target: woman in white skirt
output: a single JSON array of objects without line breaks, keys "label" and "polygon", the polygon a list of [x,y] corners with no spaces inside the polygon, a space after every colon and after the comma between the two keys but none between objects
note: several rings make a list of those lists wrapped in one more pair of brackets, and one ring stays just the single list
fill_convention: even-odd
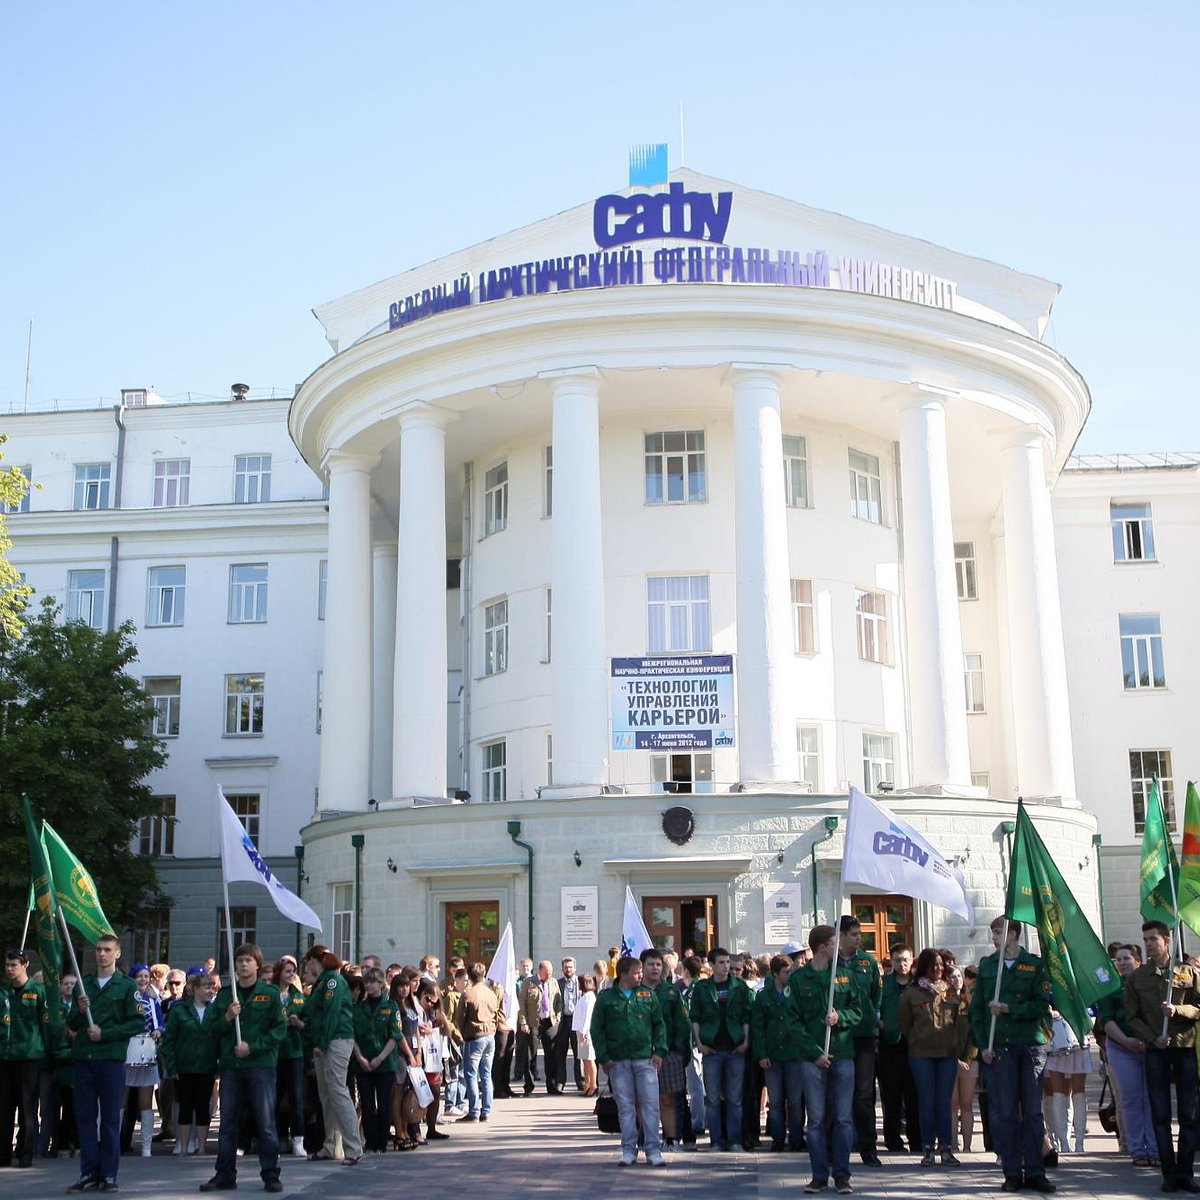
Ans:
[{"label": "woman in white skirt", "polygon": [[[1051,1155],[1071,1152],[1083,1154],[1087,1119],[1086,1080],[1092,1069],[1091,1041],[1090,1034],[1083,1045],[1060,1013],[1052,1009],[1053,1037],[1047,1048],[1047,1062],[1043,1085],[1043,1104]],[[1073,1147],[1068,1132],[1069,1117],[1073,1135]]]},{"label": "woman in white skirt", "polygon": [[590,975],[584,975],[580,980],[580,994],[572,1016],[572,1030],[577,1036],[577,1057],[582,1066],[583,1096],[591,1096],[597,1093],[597,1070],[596,1053],[590,1034],[591,1019],[596,1000],[596,979]]},{"label": "woman in white skirt", "polygon": [[[161,1078],[156,1061],[157,1045],[162,1035],[164,1022],[161,1001],[156,991],[151,985],[151,974],[147,964],[134,964],[132,975],[137,988],[137,999],[144,1018],[143,1038],[132,1038],[126,1061],[125,1077],[127,1106],[130,1095],[136,1089],[141,1131],[141,1157],[151,1157],[154,1119],[153,1093]],[[152,1039],[148,1044],[144,1038]]]}]

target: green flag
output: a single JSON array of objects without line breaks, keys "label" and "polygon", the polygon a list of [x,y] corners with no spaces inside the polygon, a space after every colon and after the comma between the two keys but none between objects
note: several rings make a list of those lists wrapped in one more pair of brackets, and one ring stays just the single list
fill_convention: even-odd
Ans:
[{"label": "green flag", "polygon": [[1083,1043],[1094,1022],[1087,1009],[1102,997],[1120,989],[1121,983],[1104,946],[1081,910],[1025,810],[1023,803],[1019,803],[1005,911],[1006,918],[1037,927],[1041,952],[1054,988],[1054,1005]]},{"label": "green flag", "polygon": [[1173,930],[1178,922],[1174,892],[1177,890],[1180,871],[1173,844],[1168,835],[1161,797],[1159,781],[1156,776],[1152,781],[1146,804],[1140,868],[1140,911],[1144,920],[1157,920],[1165,923]]},{"label": "green flag", "polygon": [[1178,882],[1178,904],[1179,916],[1194,930],[1200,933],[1200,796],[1193,781],[1187,784],[1182,860]]},{"label": "green flag", "polygon": [[47,822],[43,822],[42,840],[54,882],[57,899],[68,922],[94,945],[101,936],[115,933],[101,907],[92,876],[73,854],[62,839]]},{"label": "green flag", "polygon": [[21,796],[31,859],[31,887],[33,923],[46,993],[50,1022],[56,1024],[61,1018],[62,1009],[57,1000],[61,967],[62,947],[57,918],[57,902],[45,853],[27,796]]}]

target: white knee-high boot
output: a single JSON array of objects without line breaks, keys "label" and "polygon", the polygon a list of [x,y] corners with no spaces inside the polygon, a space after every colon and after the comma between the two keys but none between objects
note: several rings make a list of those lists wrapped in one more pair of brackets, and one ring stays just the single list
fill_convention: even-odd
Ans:
[{"label": "white knee-high boot", "polygon": [[1074,1153],[1083,1154],[1087,1122],[1087,1100],[1085,1091],[1071,1095]]},{"label": "white knee-high boot", "polygon": [[1053,1093],[1043,1098],[1043,1108],[1047,1134],[1052,1149],[1059,1154],[1069,1153],[1068,1124],[1068,1096],[1058,1093]]},{"label": "white knee-high boot", "polygon": [[141,1157],[152,1157],[152,1142],[154,1122],[154,1112],[153,1108],[141,1110],[140,1118],[141,1132]]}]

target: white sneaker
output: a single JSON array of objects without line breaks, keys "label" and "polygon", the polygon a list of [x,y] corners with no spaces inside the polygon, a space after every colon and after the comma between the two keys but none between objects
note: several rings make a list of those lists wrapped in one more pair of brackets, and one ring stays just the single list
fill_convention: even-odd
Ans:
[{"label": "white sneaker", "polygon": [[181,1156],[184,1152],[184,1147],[182,1141],[177,1140],[173,1152],[174,1155]]},{"label": "white sneaker", "polygon": [[303,1143],[303,1137],[298,1136],[292,1138],[292,1156],[306,1158],[307,1156]]},{"label": "white sneaker", "polygon": [[646,1160],[649,1166],[654,1167],[662,1167],[666,1165],[663,1157],[660,1151],[656,1150],[651,1150],[646,1152]]},{"label": "white sneaker", "polygon": [[635,1153],[623,1152],[618,1164],[622,1167],[630,1167],[634,1165],[636,1160]]}]

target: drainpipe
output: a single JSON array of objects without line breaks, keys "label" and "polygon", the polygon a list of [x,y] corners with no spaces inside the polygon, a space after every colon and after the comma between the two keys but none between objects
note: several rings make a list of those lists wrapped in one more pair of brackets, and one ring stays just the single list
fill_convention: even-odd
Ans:
[{"label": "drainpipe", "polygon": [[[115,477],[113,487],[113,509],[120,509],[121,505],[126,439],[126,427],[123,420],[124,404],[113,407],[118,433],[117,440]],[[119,561],[119,538],[113,535],[110,542],[109,584],[106,624],[106,631],[111,633],[114,629],[116,620],[117,580]]]},{"label": "drainpipe", "polygon": [[1095,858],[1098,899],[1102,939],[1106,939],[1104,924],[1105,920],[1105,910],[1101,858],[1102,835],[1097,833],[1092,836],[1092,845]]},{"label": "drainpipe", "polygon": [[521,821],[507,821],[507,832],[515,845],[526,850],[528,855],[528,868],[527,872],[528,888],[528,946],[527,955],[532,961],[534,944],[533,873],[534,849],[530,844],[519,840]]},{"label": "drainpipe", "polygon": [[351,835],[351,843],[354,849],[355,855],[354,907],[355,915],[354,941],[355,945],[355,962],[361,962],[361,917],[362,913],[361,894],[362,872],[362,853],[365,842],[365,835],[361,833]]},{"label": "drainpipe", "polygon": [[[296,895],[298,899],[302,898],[303,886],[305,876],[303,867],[305,848],[303,844],[298,844],[293,848],[297,866],[297,878]],[[296,928],[295,955],[298,963],[300,962],[301,950],[301,927],[297,923]]]},{"label": "drainpipe", "polygon": [[812,873],[813,923],[817,924],[818,900],[818,861],[817,850],[818,846],[827,842],[832,838],[838,827],[839,818],[836,814],[824,817],[824,835],[812,842]]}]

